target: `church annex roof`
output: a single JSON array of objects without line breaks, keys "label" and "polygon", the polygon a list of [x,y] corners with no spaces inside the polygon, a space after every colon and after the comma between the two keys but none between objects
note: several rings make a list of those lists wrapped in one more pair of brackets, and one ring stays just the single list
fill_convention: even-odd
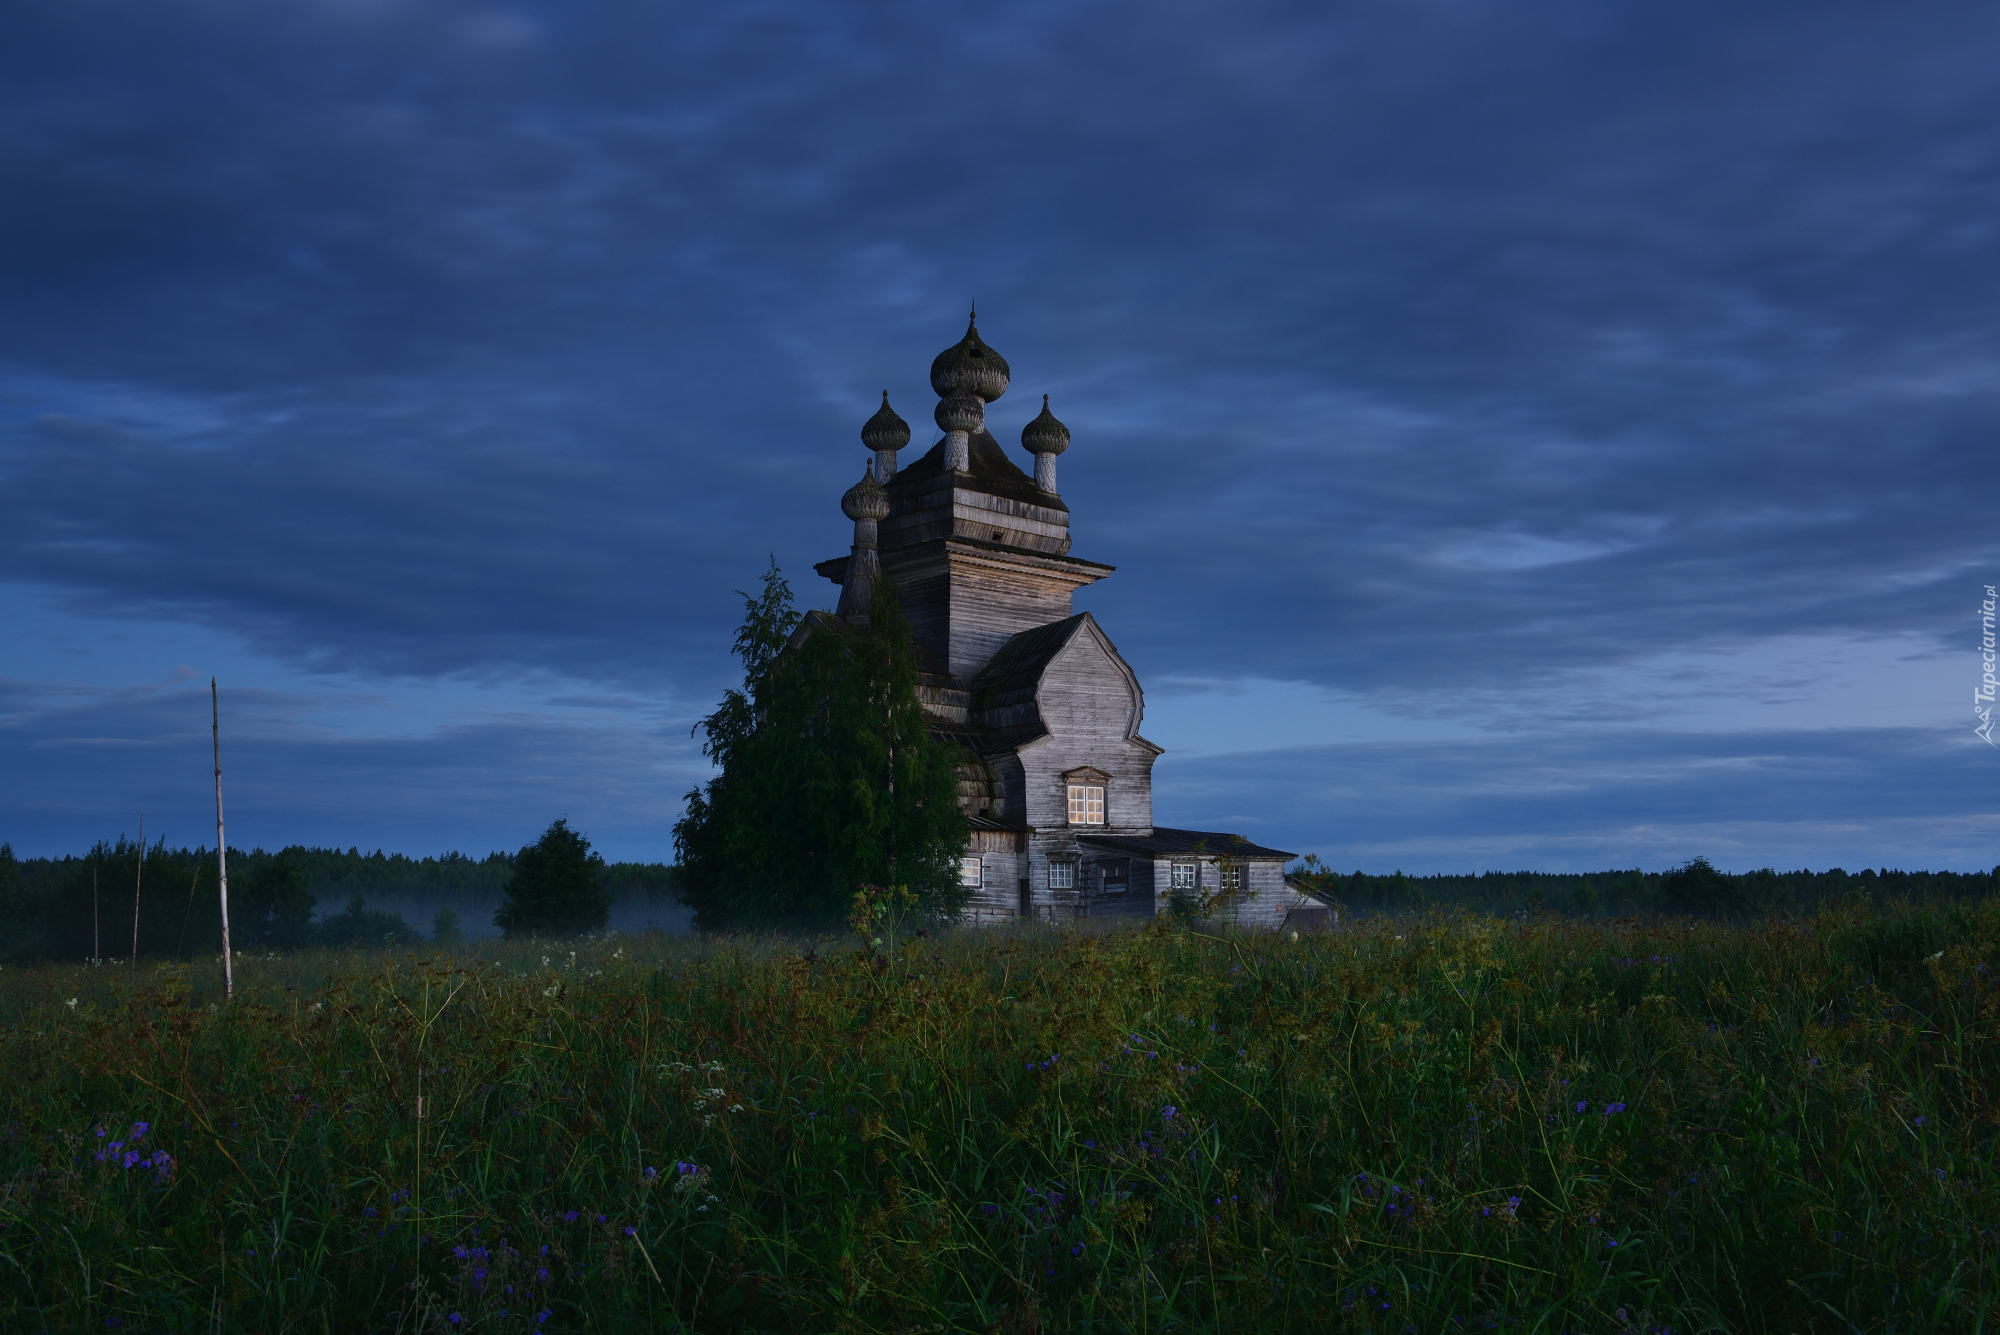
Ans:
[{"label": "church annex roof", "polygon": [[1257,845],[1233,833],[1179,829],[1155,825],[1152,836],[1081,835],[1077,843],[1096,849],[1151,858],[1181,855],[1223,857],[1249,861],[1292,861],[1298,854]]}]

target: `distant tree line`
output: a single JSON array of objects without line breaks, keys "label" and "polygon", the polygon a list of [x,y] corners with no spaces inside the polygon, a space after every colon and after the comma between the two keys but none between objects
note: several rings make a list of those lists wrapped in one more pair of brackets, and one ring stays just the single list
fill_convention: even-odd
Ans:
[{"label": "distant tree line", "polygon": [[1488,912],[1551,911],[1583,916],[1661,913],[1722,917],[1806,911],[1859,896],[1878,903],[1905,900],[1927,903],[1980,898],[2000,893],[2000,870],[1967,873],[1835,868],[1822,872],[1764,869],[1741,873],[1723,873],[1701,856],[1677,867],[1650,873],[1636,869],[1574,874],[1530,872],[1488,872],[1476,875],[1339,874],[1312,862],[1299,876],[1314,892],[1362,912],[1398,912],[1460,905]]},{"label": "distant tree line", "polygon": [[[369,907],[369,900],[385,897],[497,904],[507,933],[558,934],[602,928],[612,902],[631,896],[672,897],[676,870],[664,864],[606,863],[560,820],[540,840],[515,854],[493,853],[479,860],[460,853],[426,858],[325,848],[229,850],[231,942],[239,951],[460,942],[464,929],[459,913],[448,906],[420,928],[396,913]],[[219,950],[221,918],[213,849],[168,849],[163,839],[145,848],[142,878],[139,845],[123,837],[99,842],[83,855],[17,860],[10,846],[0,842],[0,958],[130,958],[134,939],[134,895],[137,882],[137,948],[141,958],[210,956]]]}]

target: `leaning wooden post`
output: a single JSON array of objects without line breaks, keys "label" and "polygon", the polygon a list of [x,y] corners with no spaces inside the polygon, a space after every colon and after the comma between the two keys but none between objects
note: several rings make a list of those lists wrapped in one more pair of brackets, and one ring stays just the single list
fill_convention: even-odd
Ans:
[{"label": "leaning wooden post", "polygon": [[219,748],[219,706],[215,678],[211,677],[212,727],[216,792],[218,862],[222,945],[225,968],[225,999],[233,998],[233,969],[229,930],[225,843]]},{"label": "leaning wooden post", "polygon": [[93,858],[93,963],[101,961],[101,937],[99,905],[98,869]]},{"label": "leaning wooden post", "polygon": [[143,834],[143,813],[141,813],[139,824],[138,862],[135,883],[134,916],[130,969],[136,973],[136,965],[140,918],[140,900],[145,852],[145,846]]}]

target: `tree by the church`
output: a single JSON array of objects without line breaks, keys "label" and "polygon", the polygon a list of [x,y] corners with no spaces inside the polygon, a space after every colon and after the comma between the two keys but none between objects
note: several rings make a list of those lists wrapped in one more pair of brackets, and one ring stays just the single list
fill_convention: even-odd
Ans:
[{"label": "tree by the church", "polygon": [[515,870],[493,922],[509,937],[568,935],[605,928],[609,920],[610,896],[602,884],[603,858],[592,850],[586,837],[568,827],[566,817],[555,820],[538,841],[523,848],[515,857]]},{"label": "tree by the church", "polygon": [[848,914],[857,891],[867,886],[907,886],[923,913],[943,917],[964,904],[956,870],[968,833],[958,796],[959,748],[937,739],[917,693],[916,651],[911,629],[888,586],[879,587],[866,626],[816,616],[801,642],[786,648],[800,622],[787,584],[773,560],[759,596],[745,595],[746,618],[734,644],[745,670],[744,688],[727,692],[718,709],[698,725],[719,775],[688,795],[686,812],[675,828],[682,896],[702,926],[834,925]]}]

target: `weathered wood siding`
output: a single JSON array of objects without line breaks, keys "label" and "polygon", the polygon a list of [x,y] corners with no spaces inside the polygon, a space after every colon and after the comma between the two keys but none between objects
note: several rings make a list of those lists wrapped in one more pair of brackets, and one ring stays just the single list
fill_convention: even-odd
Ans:
[{"label": "weathered wood siding", "polygon": [[[1238,861],[1247,874],[1247,893],[1232,897],[1220,905],[1211,921],[1248,930],[1281,928],[1294,910],[1319,907],[1318,902],[1293,889],[1285,880],[1282,861]],[[1155,880],[1154,904],[1156,912],[1165,913],[1172,907],[1171,870],[1172,864],[1196,861],[1186,856],[1157,858],[1153,864]],[[1220,859],[1204,858],[1197,862],[1196,895],[1215,895],[1223,884]]]},{"label": "weathered wood siding", "polygon": [[1045,670],[1036,703],[1049,736],[1021,749],[1026,823],[1038,828],[1068,827],[1066,772],[1087,766],[1105,771],[1105,826],[1087,828],[1092,832],[1150,833],[1152,825],[1151,769],[1158,750],[1137,737],[1143,714],[1143,696],[1134,677],[1091,624],[1084,627]]},{"label": "weathered wood siding", "polygon": [[1028,836],[1024,833],[986,830],[974,830],[965,853],[980,856],[982,863],[982,886],[972,894],[965,911],[966,920],[974,923],[1002,921],[1016,916],[1019,902],[1019,880],[1027,874],[1027,852]]},{"label": "weathered wood siding", "polygon": [[908,553],[883,553],[882,564],[919,642],[962,683],[970,683],[1003,644],[1018,632],[1071,617],[1073,590],[1100,577],[1105,568],[1033,555],[967,549],[954,544]]}]

